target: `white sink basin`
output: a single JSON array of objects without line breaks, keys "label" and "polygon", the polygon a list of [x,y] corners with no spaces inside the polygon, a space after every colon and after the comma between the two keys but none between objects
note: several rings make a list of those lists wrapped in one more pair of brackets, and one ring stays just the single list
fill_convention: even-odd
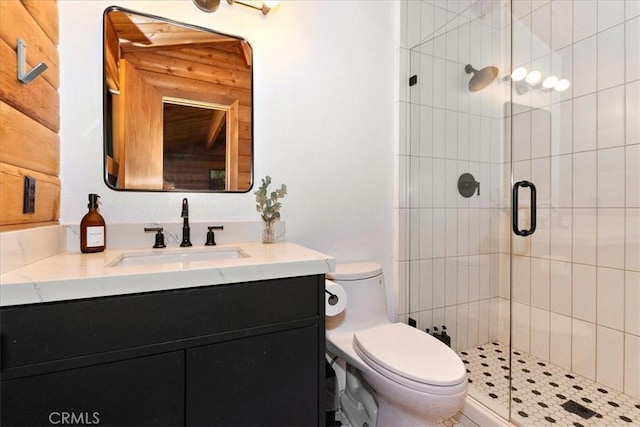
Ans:
[{"label": "white sink basin", "polygon": [[178,250],[164,249],[149,251],[125,252],[109,263],[107,267],[129,266],[138,265],[184,263],[191,262],[208,261],[232,259],[245,258],[249,256],[239,248],[235,247],[221,247],[219,248],[191,248],[182,248]]}]

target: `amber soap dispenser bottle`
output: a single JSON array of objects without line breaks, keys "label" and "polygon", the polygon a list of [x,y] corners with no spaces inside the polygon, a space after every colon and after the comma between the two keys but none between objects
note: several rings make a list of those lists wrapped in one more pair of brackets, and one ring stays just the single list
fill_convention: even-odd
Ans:
[{"label": "amber soap dispenser bottle", "polygon": [[88,212],[83,218],[80,225],[80,244],[82,253],[94,253],[104,251],[106,239],[106,228],[104,219],[100,214],[98,210],[98,199],[101,197],[96,194],[89,194]]}]

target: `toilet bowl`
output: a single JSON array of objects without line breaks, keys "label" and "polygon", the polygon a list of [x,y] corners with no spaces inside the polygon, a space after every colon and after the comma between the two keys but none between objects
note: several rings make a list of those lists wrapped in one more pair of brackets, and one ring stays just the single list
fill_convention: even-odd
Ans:
[{"label": "toilet bowl", "polygon": [[342,286],[347,296],[347,305],[344,311],[336,316],[326,317],[326,337],[327,351],[346,362],[346,385],[340,399],[341,407],[351,425],[386,426],[424,426],[435,425],[456,414],[464,404],[468,387],[466,369],[457,354],[443,343],[426,333],[402,323],[391,323],[387,318],[384,280],[381,267],[374,263],[337,264],[335,272],[327,274],[327,279]]}]

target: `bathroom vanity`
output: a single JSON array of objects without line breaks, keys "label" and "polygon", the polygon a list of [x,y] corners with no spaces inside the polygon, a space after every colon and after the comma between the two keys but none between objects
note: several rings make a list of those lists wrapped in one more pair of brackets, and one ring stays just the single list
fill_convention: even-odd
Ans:
[{"label": "bathroom vanity", "polygon": [[[246,244],[241,247],[247,258],[147,266],[107,267],[120,255],[113,251],[90,255],[62,254],[2,275],[1,289],[10,304],[1,308],[1,419],[3,425],[48,425],[66,419],[87,424],[112,425],[212,426],[221,425],[324,425],[324,274],[333,268],[333,258],[285,242],[272,245]],[[65,264],[80,262],[86,266],[66,281],[55,276],[43,281],[46,265]],[[31,302],[33,289],[39,289],[41,301]],[[21,285],[25,303],[19,303]],[[118,283],[115,294],[110,282]]]}]

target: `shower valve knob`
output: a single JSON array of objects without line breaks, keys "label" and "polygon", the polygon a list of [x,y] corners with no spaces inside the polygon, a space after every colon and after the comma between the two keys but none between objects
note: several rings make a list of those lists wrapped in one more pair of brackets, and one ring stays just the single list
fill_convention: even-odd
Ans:
[{"label": "shower valve knob", "polygon": [[480,194],[480,182],[476,181],[474,176],[469,173],[464,173],[459,177],[458,184],[458,188],[460,195],[466,198],[470,197],[477,192],[478,197]]}]

